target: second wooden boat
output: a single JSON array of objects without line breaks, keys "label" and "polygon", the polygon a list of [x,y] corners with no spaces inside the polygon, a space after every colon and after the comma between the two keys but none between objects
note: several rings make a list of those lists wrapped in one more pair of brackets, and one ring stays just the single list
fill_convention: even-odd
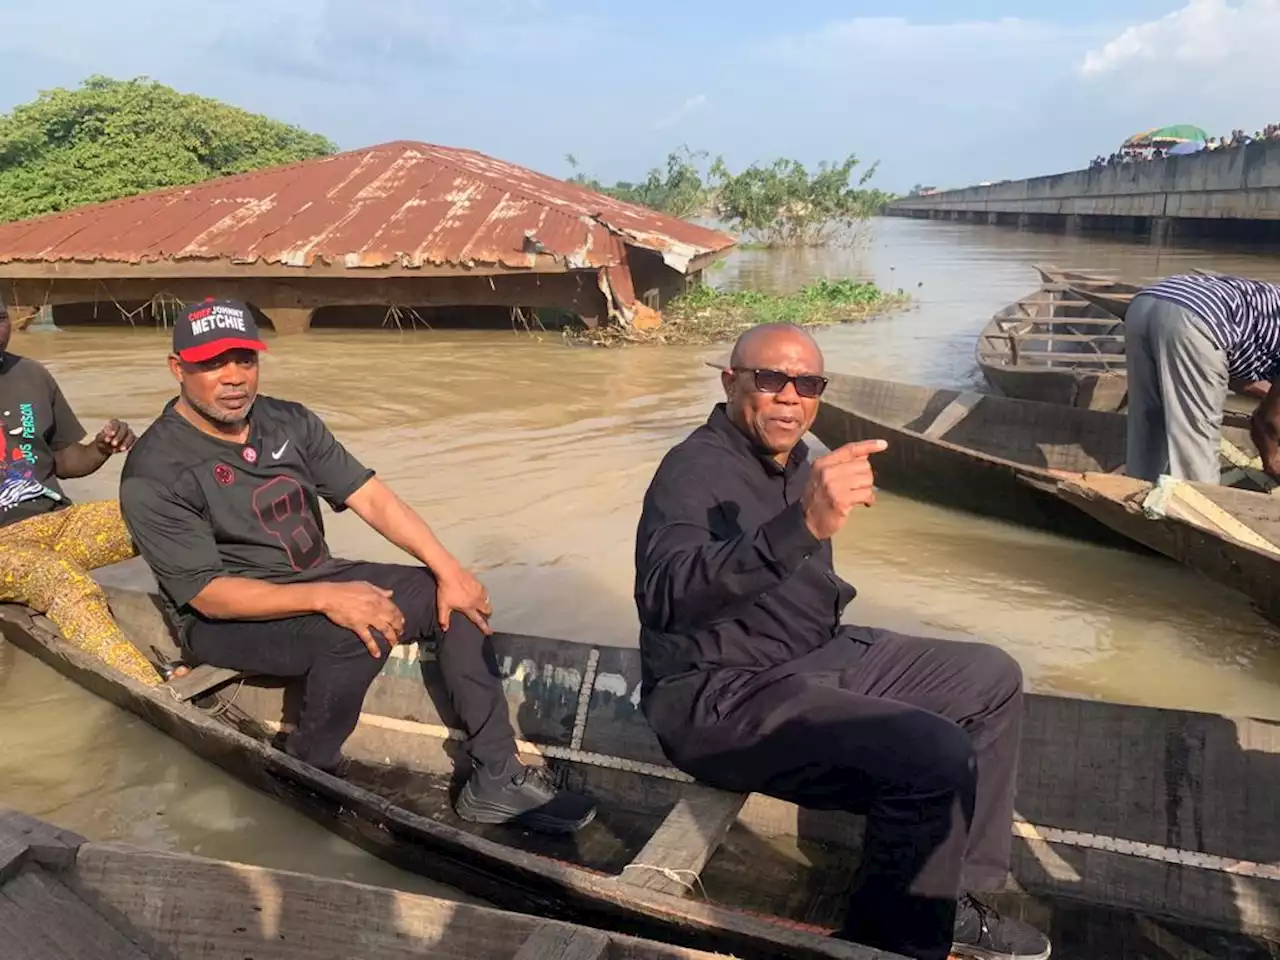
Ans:
[{"label": "second wooden boat", "polygon": [[1247,596],[1262,615],[1280,624],[1280,496],[1218,485],[1167,480],[1157,485],[1125,476],[1087,474],[1079,478],[1055,482],[1049,489],[1057,496],[1121,534]]},{"label": "second wooden boat", "polygon": [[[497,661],[522,752],[545,763],[558,779],[597,798],[601,810],[593,823],[572,837],[549,837],[509,827],[479,827],[457,820],[449,799],[457,786],[458,734],[429,644],[399,645],[368,693],[358,727],[344,748],[349,765],[338,778],[301,764],[272,745],[276,732],[296,719],[297,685],[203,667],[162,687],[145,687],[66,643],[44,619],[14,606],[0,608],[3,636],[92,692],[138,715],[183,745],[383,858],[503,907],[740,957],[890,959],[888,954],[832,939],[858,862],[863,822],[855,813],[804,809],[766,796],[730,794],[700,785],[669,765],[637,706],[640,677],[638,650],[510,634],[494,637]],[[1020,753],[1013,870],[998,904],[1031,919],[1052,936],[1055,956],[1118,960],[1150,956],[1148,944],[1179,944],[1180,955],[1262,959],[1280,931],[1280,830],[1280,726],[1264,721],[1028,694]],[[138,574],[135,565],[98,572],[119,622],[140,649],[171,656],[172,641],[149,590],[118,586]]]},{"label": "second wooden boat", "polygon": [[0,808],[0,929],[3,933],[3,955],[11,960],[409,960],[608,960],[715,960],[726,955],[695,951],[586,927],[375,886],[109,842],[95,842],[15,810]]},{"label": "second wooden boat", "polygon": [[1126,415],[954,390],[942,390],[889,381],[831,373],[812,431],[829,449],[853,440],[886,439],[889,448],[873,458],[877,484],[887,490],[987,516],[1109,546],[1158,552],[1244,594],[1263,615],[1280,623],[1280,497],[1267,494],[1273,482],[1255,469],[1237,466],[1238,454],[1257,458],[1245,426],[1224,427],[1224,439],[1235,446],[1232,457],[1221,457],[1224,482],[1240,485],[1185,485],[1211,502],[1194,515],[1200,522],[1187,524],[1188,515],[1155,516],[1142,505],[1153,487],[1122,474],[1126,453]]},{"label": "second wooden boat", "polygon": [[1069,290],[1122,320],[1134,296],[1144,288],[1146,282],[1135,282],[1124,280],[1109,274],[1099,272],[1067,269],[1050,264],[1035,266],[1045,283]]},{"label": "second wooden boat", "polygon": [[1038,290],[999,310],[981,331],[975,350],[977,363],[988,383],[1004,396],[1114,412],[1122,408],[1128,391],[1124,352],[1124,324],[1117,317],[1071,291],[1055,288]]},{"label": "second wooden boat", "polygon": [[[1092,473],[1120,473],[1126,460],[1127,419],[1125,414],[828,372],[828,383],[812,431],[830,449],[853,440],[886,439],[889,447],[873,459],[878,484],[887,490],[996,518],[1114,546],[1141,548],[1139,544],[1051,493],[1057,480]],[[1246,428],[1226,427],[1223,436],[1250,456],[1257,455]]]}]

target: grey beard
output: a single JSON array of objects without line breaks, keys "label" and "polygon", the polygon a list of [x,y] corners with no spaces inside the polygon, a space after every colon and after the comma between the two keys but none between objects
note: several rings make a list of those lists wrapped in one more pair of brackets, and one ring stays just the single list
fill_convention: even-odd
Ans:
[{"label": "grey beard", "polygon": [[253,401],[248,405],[243,412],[232,414],[225,413],[212,407],[207,407],[188,395],[187,402],[203,416],[213,422],[231,426],[235,426],[243,423],[252,409]]}]

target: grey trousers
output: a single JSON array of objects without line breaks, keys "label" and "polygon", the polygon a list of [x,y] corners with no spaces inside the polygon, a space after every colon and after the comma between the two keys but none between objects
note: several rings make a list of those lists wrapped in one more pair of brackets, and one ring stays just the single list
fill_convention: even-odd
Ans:
[{"label": "grey trousers", "polygon": [[1206,324],[1197,314],[1173,302],[1141,294],[1135,297],[1125,315],[1125,347],[1128,391],[1127,474],[1153,483],[1163,472],[1177,479],[1214,483],[1220,482],[1219,450],[1223,413],[1228,387],[1228,366],[1225,352],[1210,338]]}]

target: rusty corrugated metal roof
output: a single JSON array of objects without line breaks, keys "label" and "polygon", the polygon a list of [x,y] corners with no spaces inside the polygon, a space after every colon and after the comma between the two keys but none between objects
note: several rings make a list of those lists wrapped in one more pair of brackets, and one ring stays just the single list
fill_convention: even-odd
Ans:
[{"label": "rusty corrugated metal roof", "polygon": [[683,272],[691,260],[732,247],[733,236],[620,201],[473,151],[413,142],[395,142],[308,161],[82,207],[34,219],[0,225],[0,265],[61,264],[74,277],[76,264],[178,264],[275,266],[283,276],[317,264],[353,269],[411,270],[429,267],[520,269],[604,268],[624,262],[622,243],[659,252],[670,266]]}]

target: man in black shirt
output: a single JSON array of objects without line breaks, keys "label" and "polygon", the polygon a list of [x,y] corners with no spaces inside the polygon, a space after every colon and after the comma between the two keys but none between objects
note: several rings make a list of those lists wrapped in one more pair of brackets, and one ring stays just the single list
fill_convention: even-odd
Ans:
[{"label": "man in black shirt", "polygon": [[6,304],[0,299],[0,601],[22,603],[47,616],[68,641],[144,685],[155,686],[162,681],[157,669],[125,636],[113,619],[103,590],[87,571],[134,557],[135,551],[115,500],[73,504],[58,480],[85,477],[98,471],[113,454],[130,449],[135,437],[127,424],[112,419],[86,444],[86,432],[51,374],[41,363],[8,351],[12,327]]},{"label": "man in black shirt", "polygon": [[788,324],[754,327],[738,340],[722,379],[728,401],[664,457],[646,494],[637,533],[635,597],[641,623],[642,707],[670,762],[706,783],[731,791],[764,793],[815,809],[844,809],[868,815],[863,853],[840,937],[924,960],[944,960],[952,949],[966,957],[1041,960],[1049,955],[1049,941],[1025,924],[1001,917],[971,892],[1002,889],[1009,869],[1015,773],[1022,708],[1021,672],[1016,662],[995,646],[904,636],[886,630],[841,625],[841,615],[856,591],[834,572],[831,539],[858,506],[871,506],[876,498],[870,456],[886,447],[880,440],[848,444],[809,464],[803,437],[813,422],[825,381],[822,354],[810,335]]},{"label": "man in black shirt", "polygon": [[[337,769],[342,744],[355,728],[367,689],[395,643],[440,637],[438,660],[449,695],[469,736],[467,747],[475,767],[455,807],[464,819],[489,823],[513,822],[553,832],[572,832],[593,819],[595,807],[583,797],[554,790],[547,776],[520,764],[489,638],[492,608],[484,587],[437,540],[425,522],[334,438],[319,417],[301,404],[258,395],[258,352],[263,350],[252,312],[241,302],[208,300],[193,307],[175,324],[170,367],[181,389],[131,451],[122,475],[121,502],[128,529],[155,575],[185,648],[202,662],[274,676],[305,676],[302,714],[284,749],[320,769]],[[337,511],[348,509],[425,566],[354,562],[331,555],[321,525],[320,496]]]}]

